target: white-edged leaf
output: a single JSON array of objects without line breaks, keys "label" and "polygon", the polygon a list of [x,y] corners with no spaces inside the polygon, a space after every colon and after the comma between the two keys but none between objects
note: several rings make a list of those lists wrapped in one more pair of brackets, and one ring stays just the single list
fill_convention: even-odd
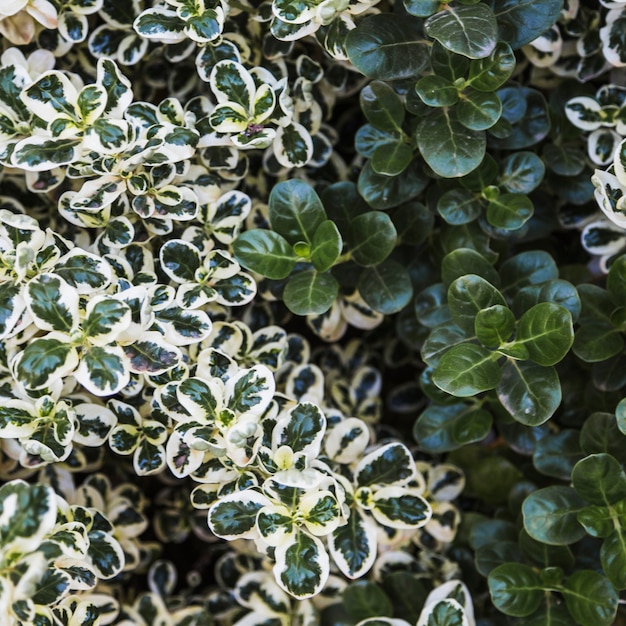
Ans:
[{"label": "white-edged leaf", "polygon": [[328,540],[329,549],[335,563],[344,575],[351,579],[359,578],[369,571],[376,559],[377,553],[377,527],[373,520],[364,516],[358,509],[352,508],[347,524],[337,527]]},{"label": "white-edged leaf", "polygon": [[28,283],[24,294],[27,307],[33,318],[35,324],[43,330],[68,332],[78,327],[79,315],[79,298],[78,291],[57,274],[45,273],[37,276]]},{"label": "white-edged leaf", "polygon": [[68,343],[66,338],[61,339],[55,336],[48,336],[33,340],[25,349],[16,356],[12,363],[12,370],[16,378],[28,389],[42,389],[50,386],[52,382],[65,376],[72,372],[78,364],[79,358],[76,349]]},{"label": "white-edged leaf", "polygon": [[355,470],[355,478],[358,486],[367,486],[375,484],[388,485],[403,485],[414,479],[416,474],[415,463],[408,448],[403,444],[398,442],[387,444],[371,452],[358,463]]},{"label": "white-edged leaf", "polygon": [[268,406],[275,392],[275,382],[272,373],[266,366],[256,365],[251,368],[242,370],[226,381],[225,390],[226,405],[232,410],[238,413],[245,413],[251,416],[260,416]]},{"label": "white-edged leaf", "polygon": [[404,529],[419,528],[425,525],[431,518],[432,510],[429,504],[420,494],[417,490],[409,489],[403,487],[389,486],[375,491],[373,495],[371,513],[380,524],[392,528]]},{"label": "white-edged leaf", "polygon": [[21,169],[35,172],[39,172],[52,170],[61,165],[66,165],[78,159],[81,153],[80,144],[80,139],[72,138],[65,138],[53,139],[43,136],[32,136],[17,143],[11,156],[11,164]]},{"label": "white-edged leaf", "polygon": [[90,403],[82,403],[74,405],[77,421],[77,427],[73,437],[73,441],[89,447],[99,447],[105,443],[117,422],[117,418],[111,410],[98,404]]},{"label": "white-edged leaf", "polygon": [[95,345],[88,348],[81,356],[80,364],[74,373],[76,380],[88,391],[97,396],[109,396],[117,393],[127,385],[130,379],[130,374],[123,349],[118,346],[107,345],[101,346]]},{"label": "white-edged leaf", "polygon": [[279,586],[295,598],[302,600],[313,596],[320,592],[324,585],[330,572],[329,557],[321,540],[301,531],[296,534],[293,542],[276,547],[275,558],[276,562],[273,568],[273,572]]},{"label": "white-edged leaf", "polygon": [[48,123],[61,114],[74,120],[79,118],[77,106],[78,91],[65,75],[58,71],[53,70],[45,73],[21,93],[20,98],[30,112]]},{"label": "white-edged leaf", "polygon": [[209,509],[208,521],[211,531],[217,536],[230,541],[243,538],[252,539],[259,536],[256,526],[257,513],[265,506],[270,504],[268,498],[260,493],[252,490],[244,490],[221,498]]},{"label": "white-edged leaf", "polygon": [[343,420],[332,427],[327,434],[324,443],[325,452],[334,461],[342,464],[354,462],[361,457],[370,440],[370,434],[367,425],[360,419],[351,417]]},{"label": "white-edged leaf", "polygon": [[319,456],[322,442],[326,429],[326,419],[319,407],[314,404],[308,403],[299,403],[289,411],[286,415],[278,421],[272,433],[272,447],[276,449],[282,446],[289,446],[294,453],[302,453],[312,460]]},{"label": "white-edged leaf", "polygon": [[131,308],[126,303],[106,295],[92,297],[88,302],[82,326],[85,335],[89,338],[89,342],[98,346],[105,346],[115,340],[125,330],[130,326],[132,319]]},{"label": "white-edged leaf", "polygon": [[165,342],[161,333],[150,331],[145,333],[134,343],[123,348],[128,362],[128,366],[131,372],[137,374],[145,374],[156,375],[161,374],[177,366],[182,360],[182,354],[179,349]]}]

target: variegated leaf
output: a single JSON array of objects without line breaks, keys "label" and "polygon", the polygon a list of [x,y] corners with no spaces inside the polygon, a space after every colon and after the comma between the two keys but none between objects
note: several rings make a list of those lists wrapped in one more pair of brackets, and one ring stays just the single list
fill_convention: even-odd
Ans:
[{"label": "variegated leaf", "polygon": [[322,442],[326,429],[326,419],[319,407],[311,403],[299,403],[277,422],[272,433],[272,445],[276,450],[281,446],[289,446],[294,453],[301,452],[312,460],[319,456]]},{"label": "variegated leaf", "polygon": [[375,450],[362,459],[357,465],[355,472],[355,478],[358,485],[367,486],[376,484],[385,485],[403,485],[414,479],[416,474],[415,463],[408,448],[402,443],[389,443]]},{"label": "variegated leaf", "polygon": [[185,23],[177,14],[174,10],[165,8],[151,8],[142,12],[133,23],[134,30],[141,36],[150,40],[155,40],[163,43],[172,44],[178,43],[185,40],[185,35],[184,31]]},{"label": "variegated leaf", "polygon": [[119,346],[107,345],[93,345],[83,352],[79,366],[73,374],[77,381],[89,392],[100,397],[114,395],[124,388],[130,380],[130,374],[123,349]]},{"label": "variegated leaf", "polygon": [[336,528],[328,540],[329,549],[335,563],[343,574],[351,579],[359,578],[367,572],[375,562],[377,554],[377,527],[371,518],[366,517],[357,509],[352,509],[347,524]]},{"label": "variegated leaf", "polygon": [[89,541],[88,558],[91,565],[100,579],[109,579],[115,577],[124,568],[124,553],[118,541],[109,534],[100,530],[92,530],[89,534]]},{"label": "variegated leaf", "polygon": [[26,303],[22,292],[23,290],[21,285],[11,282],[5,282],[0,284],[0,340],[4,339],[11,335],[26,307]]},{"label": "variegated leaf", "polygon": [[29,171],[38,172],[52,170],[61,165],[66,165],[78,159],[81,153],[80,144],[80,139],[70,138],[51,139],[47,137],[33,136],[21,141],[16,145],[11,157],[11,165]]},{"label": "variegated leaf", "polygon": [[24,293],[27,307],[36,325],[43,330],[69,332],[78,327],[79,315],[79,300],[78,291],[56,274],[46,273],[33,278],[28,284]]},{"label": "variegated leaf", "polygon": [[300,531],[295,536],[293,542],[278,546],[275,551],[275,558],[276,562],[273,568],[273,572],[277,582],[281,588],[294,597],[301,600],[314,596],[322,589],[329,575],[329,557],[321,540],[304,532]]},{"label": "variegated leaf", "polygon": [[595,170],[591,180],[595,188],[594,196],[597,203],[604,214],[611,222],[622,228],[626,228],[626,197],[625,192],[626,188],[621,184],[616,176],[608,172],[600,170]]},{"label": "variegated leaf", "polygon": [[256,522],[258,530],[260,535],[267,544],[274,547],[292,542],[296,531],[296,524],[291,511],[285,506],[281,504],[269,504],[258,511]]},{"label": "variegated leaf", "polygon": [[324,442],[325,452],[330,458],[336,462],[344,464],[352,463],[361,457],[370,440],[370,433],[366,424],[361,420],[357,418],[347,418],[334,425],[327,434]]},{"label": "variegated leaf", "polygon": [[219,104],[230,102],[238,105],[247,112],[251,110],[254,94],[256,90],[253,78],[242,64],[228,60],[217,62],[210,73],[210,82],[211,88]]},{"label": "variegated leaf", "polygon": [[157,332],[150,331],[143,334],[140,340],[135,341],[134,343],[123,348],[128,362],[128,367],[132,373],[156,375],[161,374],[177,366],[182,360],[182,355],[179,349],[165,342],[161,334]]},{"label": "variegated leaf", "polygon": [[99,346],[105,346],[116,340],[120,334],[130,326],[132,319],[132,310],[126,303],[105,295],[92,297],[87,305],[82,325],[83,331],[90,343]]},{"label": "variegated leaf", "polygon": [[112,411],[100,405],[91,403],[81,403],[73,405],[77,420],[77,427],[73,438],[76,442],[89,447],[99,447],[105,443],[117,422],[117,418]]},{"label": "variegated leaf", "polygon": [[20,94],[21,100],[33,114],[45,121],[49,122],[58,116],[63,115],[72,119],[79,119],[79,113],[77,106],[78,93],[75,87],[63,73],[56,71],[51,71],[43,74]]},{"label": "variegated leaf", "polygon": [[570,122],[575,126],[586,131],[592,131],[601,127],[603,122],[602,109],[599,103],[591,97],[585,96],[580,96],[569,100],[565,106],[565,113]]},{"label": "variegated leaf", "polygon": [[205,454],[203,451],[192,449],[183,439],[181,434],[175,430],[169,437],[166,446],[166,456],[167,464],[170,470],[176,477],[181,478],[187,476],[199,468],[203,461]]},{"label": "variegated leaf", "polygon": [[254,490],[245,490],[219,499],[209,510],[208,521],[211,531],[217,536],[230,541],[235,539],[254,538],[259,536],[256,524],[257,514],[264,506],[268,506],[270,502],[267,497]]},{"label": "variegated leaf", "polygon": [[28,389],[42,389],[50,386],[53,382],[69,374],[75,369],[79,362],[77,351],[72,345],[68,343],[66,338],[61,339],[53,335],[32,340],[22,352],[18,354],[12,363],[12,369],[15,377]]},{"label": "variegated leaf", "polygon": [[3,547],[10,554],[24,554],[33,552],[38,548],[44,537],[52,531],[56,521],[56,495],[51,487],[40,484],[30,485],[21,480],[14,480],[4,484],[0,489],[0,535]]},{"label": "variegated leaf", "polygon": [[70,285],[76,289],[79,294],[92,294],[96,291],[104,290],[112,281],[112,271],[108,263],[99,256],[84,251],[79,248],[74,248],[59,259],[54,268],[54,274],[61,277]]},{"label": "variegated leaf", "polygon": [[166,455],[164,445],[155,444],[145,439],[140,441],[139,444],[135,450],[133,456],[133,467],[138,476],[145,476],[158,473],[164,470],[166,466]]},{"label": "variegated leaf", "polygon": [[274,155],[277,161],[284,167],[289,168],[302,167],[308,163],[313,155],[313,144],[310,133],[300,124],[296,123],[292,123],[286,126],[281,126],[277,129],[273,144]]},{"label": "variegated leaf", "polygon": [[206,422],[212,423],[216,420],[220,411],[222,410],[224,393],[223,386],[219,380],[210,378],[206,380],[194,377],[190,377],[182,381],[177,389],[178,402],[188,411],[192,418]]},{"label": "variegated leaf", "polygon": [[392,528],[406,529],[419,528],[425,525],[430,519],[432,515],[432,510],[428,502],[415,490],[402,487],[389,486],[378,490],[373,495],[371,512],[377,521],[384,526]]},{"label": "variegated leaf", "polygon": [[241,370],[238,374],[227,380],[225,387],[226,404],[232,411],[257,416],[261,416],[269,404],[275,391],[275,382],[271,371],[263,365],[257,365],[249,369]]}]

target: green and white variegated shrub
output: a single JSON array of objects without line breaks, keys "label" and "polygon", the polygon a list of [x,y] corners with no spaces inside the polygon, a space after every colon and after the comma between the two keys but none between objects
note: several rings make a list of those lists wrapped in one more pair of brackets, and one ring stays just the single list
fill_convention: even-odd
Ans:
[{"label": "green and white variegated shrub", "polygon": [[115,577],[124,567],[124,552],[113,535],[114,527],[101,512],[78,505],[70,505],[49,486],[40,483],[30,484],[20,480],[6,482],[0,489],[0,555],[1,563],[0,576],[2,615],[8,626],[30,623],[57,625],[70,623],[85,626],[93,624],[98,617],[98,601],[90,602],[88,593],[83,600],[73,601],[72,596],[93,589],[98,581]]},{"label": "green and white variegated shrub", "polygon": [[5,0],[0,3],[0,626],[496,626],[506,623],[600,626],[623,623],[626,582],[626,447],[626,89],[626,2],[622,0],[263,0]]}]

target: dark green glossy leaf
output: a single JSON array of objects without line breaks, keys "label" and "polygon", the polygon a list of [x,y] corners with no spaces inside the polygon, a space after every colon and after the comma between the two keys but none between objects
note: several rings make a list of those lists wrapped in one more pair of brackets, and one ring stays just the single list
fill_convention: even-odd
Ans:
[{"label": "dark green glossy leaf", "polygon": [[343,243],[337,226],[331,220],[326,220],[320,224],[314,234],[310,252],[311,260],[316,270],[320,272],[324,272],[332,267],[339,257],[341,253]]},{"label": "dark green glossy leaf", "polygon": [[490,224],[498,228],[509,230],[515,230],[520,228],[532,217],[534,209],[532,201],[525,195],[517,193],[506,193],[499,196],[488,204],[486,216]]},{"label": "dark green glossy leaf", "polygon": [[443,283],[449,285],[455,280],[467,274],[474,274],[483,278],[493,285],[498,286],[500,282],[500,278],[497,272],[489,262],[481,255],[472,249],[466,248],[460,248],[447,254],[444,258],[441,264],[441,274]]},{"label": "dark green glossy leaf", "polygon": [[357,27],[349,32],[346,41],[346,48],[350,60],[360,72],[371,78],[389,80],[416,76],[428,63],[428,49],[419,31],[419,21],[405,16],[384,13],[379,15],[369,16],[359,22]]},{"label": "dark green glossy leaf", "polygon": [[543,162],[534,152],[524,151],[520,151],[508,156],[504,161],[499,183],[508,191],[512,193],[527,194],[531,192],[538,187],[542,180],[545,172],[545,166]]},{"label": "dark green glossy leaf", "polygon": [[539,3],[534,0],[489,0],[497,21],[498,29],[498,38],[503,40],[510,44],[513,49],[520,48],[538,37],[552,26],[556,21],[563,6],[563,0],[549,0]]},{"label": "dark green glossy leaf", "polygon": [[579,442],[579,431],[572,429],[565,429],[557,433],[551,433],[538,440],[533,456],[533,463],[536,469],[543,474],[562,480],[569,481],[573,467],[584,455]]},{"label": "dark green glossy leaf", "polygon": [[575,620],[584,626],[604,626],[612,623],[616,613],[618,604],[618,595],[608,579],[595,571],[587,570],[578,570],[572,574],[561,591],[568,609]]},{"label": "dark green glossy leaf", "polygon": [[478,131],[489,129],[497,122],[500,117],[502,110],[502,103],[496,94],[491,92],[481,92],[477,91],[463,95],[456,109],[458,120],[462,125],[471,130]]},{"label": "dark green glossy leaf", "polygon": [[544,594],[542,583],[537,573],[529,566],[519,563],[505,563],[492,570],[488,577],[488,582],[491,598],[495,606],[505,614],[517,617],[528,617],[538,609]]},{"label": "dark green glossy leaf", "polygon": [[396,176],[402,173],[409,165],[413,157],[413,150],[409,144],[402,140],[395,143],[386,143],[377,147],[372,154],[371,164],[373,171],[380,175],[391,176]]},{"label": "dark green glossy leaf", "polygon": [[469,130],[459,121],[453,111],[437,109],[432,115],[424,119],[419,125],[416,132],[417,145],[423,157],[427,163],[436,173],[445,178],[461,177],[469,173],[480,164],[485,153],[486,143],[484,132]]},{"label": "dark green glossy leaf", "polygon": [[291,246],[283,237],[274,231],[258,229],[243,232],[233,243],[233,251],[238,262],[245,268],[272,279],[284,279],[290,274],[299,258],[294,252]]},{"label": "dark green glossy leaf", "polygon": [[626,475],[620,463],[610,455],[605,453],[591,454],[578,462],[572,472],[572,483],[578,494],[593,505],[607,506],[626,498]]},{"label": "dark green glossy leaf", "polygon": [[320,314],[326,312],[331,306],[337,296],[339,286],[337,281],[330,273],[320,273],[313,270],[307,270],[296,274],[288,281],[283,294],[285,305],[294,313],[298,315]]},{"label": "dark green glossy leaf", "polygon": [[452,52],[476,59],[487,57],[495,48],[497,40],[497,26],[495,18],[492,12],[486,4],[478,4],[473,6],[456,6],[446,5],[445,10],[441,10],[427,19],[425,23],[425,30],[427,34],[435,39]]},{"label": "dark green glossy leaf", "polygon": [[433,107],[441,107],[452,106],[457,102],[459,97],[457,89],[451,81],[441,76],[434,74],[421,78],[416,84],[415,89],[417,94],[426,105]]},{"label": "dark green glossy leaf", "polygon": [[382,130],[397,131],[401,131],[402,124],[404,120],[405,112],[404,106],[400,97],[387,83],[380,81],[373,81],[361,90],[360,95],[360,102],[362,110],[370,123],[375,127]]},{"label": "dark green glossy leaf", "polygon": [[585,535],[585,530],[581,527],[576,518],[577,514],[584,506],[584,502],[572,487],[555,485],[535,491],[526,498],[522,508],[525,529],[532,538],[550,545],[566,545],[576,542]]},{"label": "dark green glossy leaf", "polygon": [[448,303],[453,321],[462,329],[471,335],[474,331],[475,319],[478,312],[495,305],[506,306],[506,301],[500,292],[490,283],[482,277],[472,274],[468,274],[455,280],[448,289]]},{"label": "dark green glossy leaf", "polygon": [[425,187],[428,180],[415,159],[403,172],[396,176],[388,176],[376,173],[368,160],[359,174],[358,185],[358,190],[361,195],[372,208],[380,210],[386,210],[400,205],[417,196]]},{"label": "dark green glossy leaf", "polygon": [[474,321],[475,327],[475,334],[479,341],[485,346],[489,348],[497,348],[509,340],[515,328],[515,319],[513,314],[507,307],[500,305],[496,305],[480,310],[477,314]]},{"label": "dark green glossy leaf", "polygon": [[493,353],[480,346],[473,344],[462,344],[453,347],[443,354],[433,373],[433,382],[441,389],[457,397],[469,397],[496,387],[500,381],[501,374],[500,369],[495,361]]},{"label": "dark green glossy leaf", "polygon": [[548,366],[556,364],[565,356],[572,344],[574,338],[571,315],[567,309],[558,305],[546,302],[538,304],[525,313],[519,321],[517,333],[516,342],[523,344],[528,351],[530,358],[540,365]]},{"label": "dark green glossy leaf", "polygon": [[474,193],[462,188],[451,189],[443,193],[437,202],[437,211],[447,223],[454,225],[468,223],[473,221],[480,216],[482,209],[482,205],[479,199]]},{"label": "dark green glossy leaf", "polygon": [[499,41],[496,46],[487,57],[481,59],[471,60],[468,81],[475,90],[488,92],[493,91],[499,88],[511,75],[515,67],[515,57],[509,45],[503,41]]},{"label": "dark green glossy leaf", "polygon": [[604,540],[600,552],[601,563],[605,573],[613,585],[617,589],[622,589],[626,588],[626,531],[623,527],[615,530]]},{"label": "dark green glossy leaf", "polygon": [[540,366],[527,361],[517,361],[510,358],[502,367],[502,377],[497,389],[498,399],[511,415],[519,422],[527,426],[537,426],[544,423],[554,414],[561,401],[561,388],[557,372],[554,368]]},{"label": "dark green glossy leaf", "polygon": [[483,440],[490,432],[492,424],[492,418],[489,412],[475,407],[470,404],[463,404],[441,405],[433,404],[424,411],[418,418],[413,427],[413,436],[421,449],[434,454],[450,451],[471,443]]},{"label": "dark green glossy leaf", "polygon": [[391,615],[393,608],[389,598],[379,585],[369,581],[356,581],[348,586],[343,595],[343,601],[347,612],[355,620],[360,621],[372,617],[383,615]]},{"label": "dark green glossy leaf", "polygon": [[410,302],[413,292],[411,281],[407,269],[397,261],[388,259],[377,265],[364,269],[358,279],[357,287],[365,302],[374,310],[384,314],[390,314],[398,312]]},{"label": "dark green glossy leaf", "polygon": [[387,214],[377,211],[370,211],[354,218],[350,223],[349,239],[350,253],[354,261],[365,266],[379,265],[391,252],[396,244],[397,233],[392,221]]},{"label": "dark green glossy leaf", "polygon": [[319,197],[312,187],[300,179],[293,179],[276,184],[272,189],[269,199],[269,215],[272,228],[291,244],[304,240],[311,244],[315,232],[322,222],[326,220],[326,213]]}]

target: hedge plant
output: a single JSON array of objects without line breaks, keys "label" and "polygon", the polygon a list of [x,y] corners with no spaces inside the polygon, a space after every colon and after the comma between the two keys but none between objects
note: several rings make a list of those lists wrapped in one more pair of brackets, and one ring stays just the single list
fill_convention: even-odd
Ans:
[{"label": "hedge plant", "polygon": [[611,0],[3,0],[0,18],[0,622],[7,626],[581,626],[626,624],[626,54],[626,1]]}]

